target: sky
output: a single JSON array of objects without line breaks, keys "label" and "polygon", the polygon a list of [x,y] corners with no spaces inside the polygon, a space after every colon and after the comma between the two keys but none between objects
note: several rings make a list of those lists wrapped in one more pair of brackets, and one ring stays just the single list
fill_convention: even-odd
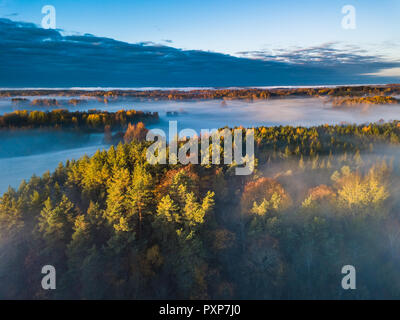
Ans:
[{"label": "sky", "polygon": [[[199,1],[183,0],[101,0],[66,0],[48,0],[44,1],[28,0],[0,0],[0,20],[14,22],[14,29],[7,25],[7,36],[3,32],[0,43],[10,50],[10,44],[7,40],[18,26],[15,22],[29,22],[40,28],[43,15],[41,11],[44,5],[52,5],[56,10],[56,32],[62,37],[92,35],[101,39],[112,39],[128,45],[139,46],[146,51],[164,46],[162,55],[181,55],[167,71],[154,56],[146,62],[142,58],[140,69],[135,61],[129,60],[121,74],[132,70],[133,76],[122,79],[122,83],[142,84],[219,85],[239,84],[258,85],[299,84],[304,73],[313,71],[314,79],[304,79],[304,84],[315,83],[322,80],[327,83],[344,82],[380,83],[385,81],[400,82],[400,0],[335,0],[325,1],[305,0],[301,1],[289,0],[272,1],[250,0],[243,1],[231,0],[205,0]],[[348,15],[341,10],[346,4],[355,7],[355,28],[345,29],[342,24],[343,17]],[[207,70],[201,72],[192,65],[199,57],[192,58],[193,51],[201,55],[202,63],[209,61]],[[159,81],[151,81],[152,73],[145,69],[146,63],[160,77]],[[32,39],[20,41],[18,50],[25,46],[32,47]],[[118,49],[114,47],[112,55],[115,66],[120,65],[116,62]],[[167,75],[175,71],[181,75],[172,80]],[[86,85],[103,82],[88,79],[82,83]],[[27,60],[38,61],[33,50]],[[12,71],[4,60],[0,64],[8,72]],[[215,72],[223,72],[215,79],[207,79]],[[71,61],[70,69],[77,68],[76,61]],[[243,81],[229,79],[233,76],[242,77]],[[92,78],[99,75],[99,71],[92,70]],[[0,86],[6,84],[0,73]],[[183,73],[193,71],[193,78],[188,74],[183,77]],[[54,71],[42,75],[54,77]],[[282,77],[272,74],[281,71]],[[47,61],[54,63],[54,55]],[[100,44],[98,53],[105,49]],[[66,46],[73,45],[67,41],[63,41]],[[254,72],[254,78],[245,73]],[[10,51],[7,59],[13,59]],[[75,42],[72,50],[78,49]],[[21,71],[14,75],[23,76]],[[73,72],[66,72],[73,78]],[[103,75],[107,75],[110,70],[106,70]],[[67,49],[60,46],[59,51]],[[41,58],[40,63],[47,62]],[[334,67],[338,69],[335,74]],[[73,81],[60,81],[56,83]]]}]

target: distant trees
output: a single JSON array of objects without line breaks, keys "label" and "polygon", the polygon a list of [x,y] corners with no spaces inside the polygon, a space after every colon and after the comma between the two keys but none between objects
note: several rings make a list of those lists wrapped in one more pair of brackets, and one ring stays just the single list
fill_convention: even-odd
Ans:
[{"label": "distant trees", "polygon": [[82,99],[71,98],[68,102],[51,98],[35,99],[32,104],[40,106],[59,106],[65,104],[70,104],[74,105],[85,102],[84,97],[94,97],[100,102],[107,104],[110,100],[115,101],[121,98],[132,98],[140,100],[180,100],[197,99],[236,100],[238,99],[251,101],[264,99],[288,97],[361,97],[394,96],[400,94],[400,86],[394,84],[390,85],[379,85],[327,87],[325,88],[274,88],[270,89],[256,88],[228,89],[200,89],[184,91],[180,90],[113,90],[109,91],[99,90],[90,91],[84,90],[0,90],[0,97],[40,96],[81,97]]},{"label": "distant trees", "polygon": [[48,107],[59,106],[59,102],[57,99],[53,98],[54,99],[34,99],[31,103],[32,106],[44,107]]},{"label": "distant trees", "polygon": [[383,104],[399,104],[400,102],[399,100],[394,98],[395,97],[387,96],[373,96],[371,97],[335,97],[332,102],[333,106],[335,107],[350,106],[354,106],[366,104]]},{"label": "distant trees", "polygon": [[102,131],[105,127],[112,128],[122,128],[129,125],[127,124],[141,122],[137,126],[131,128],[136,128],[136,133],[131,132],[141,137],[144,130],[142,122],[149,123],[158,121],[158,113],[145,112],[133,110],[121,110],[114,113],[103,111],[92,110],[87,112],[70,112],[64,109],[58,109],[50,111],[31,111],[23,110],[5,114],[0,117],[0,128],[34,128],[41,127],[64,128],[76,128],[84,130],[93,130]]}]

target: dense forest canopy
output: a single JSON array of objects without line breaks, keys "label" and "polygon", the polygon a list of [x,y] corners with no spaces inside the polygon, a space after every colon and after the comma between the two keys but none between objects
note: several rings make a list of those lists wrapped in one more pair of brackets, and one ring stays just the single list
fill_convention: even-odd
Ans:
[{"label": "dense forest canopy", "polygon": [[[234,165],[149,165],[146,160],[146,150],[150,144],[139,139],[131,139],[89,157],[69,161],[51,173],[22,182],[18,190],[9,189],[0,199],[0,298],[63,298],[86,299],[102,298],[157,299],[185,298],[196,299],[292,299],[400,298],[400,220],[399,211],[400,169],[398,160],[400,137],[400,122],[379,124],[307,127],[255,127],[256,169],[252,176],[235,176]],[[45,291],[40,288],[41,267],[48,264],[57,268],[57,290]],[[341,267],[349,263],[357,268],[357,290],[341,290]],[[137,128],[131,127],[132,137]]]}]

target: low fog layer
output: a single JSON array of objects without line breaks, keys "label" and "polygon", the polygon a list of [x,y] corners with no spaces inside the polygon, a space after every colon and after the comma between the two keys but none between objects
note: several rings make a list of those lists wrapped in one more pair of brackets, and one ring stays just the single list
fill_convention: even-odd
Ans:
[{"label": "low fog layer", "polygon": [[5,158],[0,159],[0,193],[2,194],[7,191],[8,187],[18,188],[23,179],[29,180],[32,175],[40,176],[47,171],[53,172],[60,162],[66,163],[64,162],[70,159],[77,159],[86,154],[89,156],[93,155],[98,149],[101,149],[106,146],[98,145],[93,146],[88,146],[80,148],[69,149],[65,150],[34,155],[21,157]]},{"label": "low fog layer", "polygon": [[[162,121],[177,120],[182,128],[192,128],[197,130],[201,128],[220,128],[226,126],[242,126],[247,127],[264,125],[268,126],[281,125],[295,125],[310,126],[324,124],[334,124],[343,122],[354,123],[376,122],[382,119],[388,121],[400,118],[400,105],[379,105],[338,108],[333,108],[331,103],[325,100],[316,98],[288,98],[286,99],[274,99],[254,102],[238,101],[227,101],[224,104],[221,100],[203,101],[155,101],[147,102],[130,99],[120,99],[116,101],[109,101],[107,105],[94,99],[88,99],[87,103],[57,107],[58,108],[65,108],[71,111],[86,111],[92,109],[104,110],[114,112],[123,109],[132,109],[158,112]],[[0,99],[0,114],[24,109],[39,110],[51,110],[56,108],[37,107],[28,104],[13,105],[9,99]],[[44,96],[40,98],[55,98]],[[25,97],[31,100],[35,97]],[[173,113],[167,117],[167,112]],[[60,101],[66,100],[61,98]]]},{"label": "low fog layer", "polygon": [[24,179],[28,179],[34,174],[40,176],[48,170],[53,171],[60,162],[64,162],[69,159],[76,159],[85,154],[90,155],[94,154],[97,149],[105,147],[102,134],[83,134],[76,132],[66,131],[32,130],[16,130],[14,131],[0,131],[0,193],[3,194],[7,189],[9,185],[15,188],[19,186],[20,182]]},{"label": "low fog layer", "polygon": [[[75,106],[69,105],[68,109],[72,111],[84,111],[92,109],[106,110],[112,112],[122,109],[133,109],[147,111],[157,111],[160,116],[160,122],[149,127],[164,129],[167,133],[169,120],[178,121],[178,129],[190,128],[195,130],[219,128],[226,126],[232,127],[241,126],[245,127],[286,125],[301,126],[309,126],[325,124],[356,123],[376,122],[382,119],[388,121],[400,118],[400,105],[376,105],[361,107],[333,108],[330,103],[318,98],[298,98],[296,99],[280,99],[254,102],[236,101],[197,101],[158,101],[148,102],[133,100],[126,100],[110,101],[108,105],[89,98],[87,103]],[[19,185],[22,179],[29,179],[33,174],[40,175],[47,170],[53,170],[60,161],[64,162],[69,159],[79,158],[85,154],[93,154],[97,148],[103,147],[101,135],[96,137],[70,137],[71,133],[57,132],[57,140],[61,142],[54,146],[54,135],[38,134],[33,134],[29,131],[23,131],[10,135],[4,133],[0,143],[0,194],[7,190],[8,185],[15,187]],[[20,109],[50,110],[55,108],[33,107],[28,104],[13,105],[10,99],[0,99],[0,115]],[[35,97],[26,97],[31,100]]]}]

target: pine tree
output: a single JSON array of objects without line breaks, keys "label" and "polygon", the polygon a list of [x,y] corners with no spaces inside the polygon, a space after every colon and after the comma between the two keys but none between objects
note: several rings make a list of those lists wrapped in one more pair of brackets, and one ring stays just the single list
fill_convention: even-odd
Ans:
[{"label": "pine tree", "polygon": [[45,201],[43,210],[41,211],[38,223],[38,230],[41,237],[45,242],[49,249],[64,247],[71,237],[73,220],[75,216],[75,210],[74,206],[64,194],[59,204],[53,205],[51,199],[49,198]]},{"label": "pine tree", "polygon": [[112,227],[120,223],[120,219],[128,215],[130,205],[127,198],[128,189],[130,188],[131,184],[131,177],[128,169],[124,168],[119,168],[115,167],[113,171],[113,177],[109,183],[107,200],[107,207],[105,213],[108,221]]},{"label": "pine tree", "polygon": [[138,216],[137,220],[139,233],[142,229],[142,225],[143,221],[145,215],[151,214],[153,209],[152,202],[154,197],[153,192],[153,179],[150,173],[148,173],[144,166],[139,163],[137,163],[134,168],[134,170],[131,184],[128,188],[126,197],[129,204],[129,216]]}]

